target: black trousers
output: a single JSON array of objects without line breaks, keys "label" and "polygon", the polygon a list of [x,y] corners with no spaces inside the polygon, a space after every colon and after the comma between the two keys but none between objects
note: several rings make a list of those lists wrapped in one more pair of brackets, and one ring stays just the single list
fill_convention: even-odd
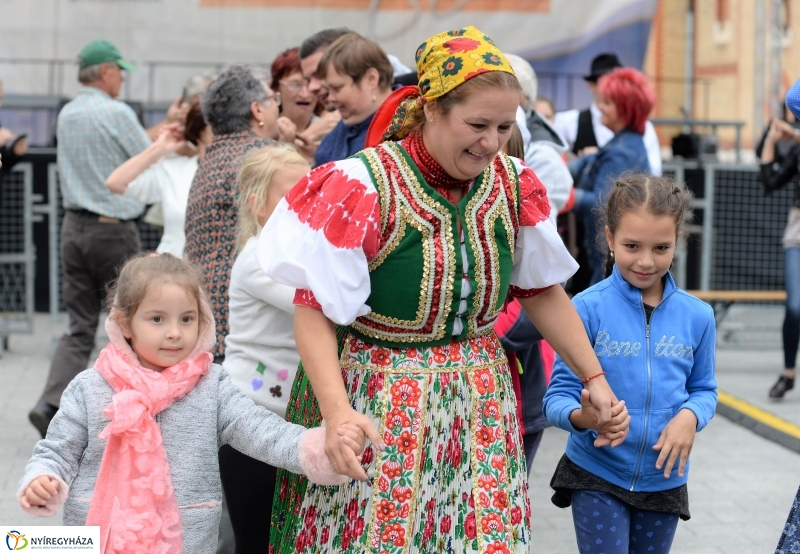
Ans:
[{"label": "black trousers", "polygon": [[276,476],[277,468],[244,455],[229,445],[223,445],[219,451],[219,462],[220,474],[234,536],[236,554],[267,554],[269,545],[269,535],[273,497],[276,486]]},{"label": "black trousers", "polygon": [[140,240],[137,222],[101,223],[96,215],[66,211],[62,224],[60,252],[63,271],[63,299],[69,319],[69,331],[60,339],[52,361],[42,400],[56,407],[60,406],[61,395],[66,387],[77,374],[87,368],[88,359],[94,347],[98,319],[104,304],[107,286],[116,278],[119,269],[128,257],[140,251]]}]

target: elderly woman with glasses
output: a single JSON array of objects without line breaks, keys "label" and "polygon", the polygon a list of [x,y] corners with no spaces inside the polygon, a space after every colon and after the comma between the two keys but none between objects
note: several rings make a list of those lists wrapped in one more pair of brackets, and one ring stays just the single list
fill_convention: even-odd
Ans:
[{"label": "elderly woman with glasses", "polygon": [[[302,362],[290,396],[286,419],[308,425],[326,421],[326,453],[337,471],[352,478],[340,487],[311,486],[301,477],[279,472],[270,541],[275,553],[442,552],[528,554],[532,544],[525,461],[514,395],[515,378],[493,327],[510,292],[549,342],[586,383],[584,400],[597,408],[598,447],[624,441],[629,419],[623,403],[616,403],[578,315],[560,284],[577,269],[549,217],[550,208],[544,187],[524,163],[500,151],[511,136],[522,91],[509,62],[489,38],[475,27],[468,27],[432,36],[417,49],[418,86],[396,90],[376,111],[365,139],[366,149],[349,158],[318,167],[301,180],[278,205],[259,237],[257,255],[260,265],[273,280],[295,288],[295,339]],[[355,428],[371,440],[359,457],[363,444],[347,438]],[[334,96],[338,89],[329,72],[328,83]]]},{"label": "elderly woman with glasses", "polygon": [[309,90],[308,81],[303,75],[300,62],[299,49],[295,47],[284,51],[277,56],[271,65],[271,89],[280,93],[282,101],[278,123],[280,141],[293,144],[297,134],[306,130],[317,117],[315,113],[317,106],[317,99]]},{"label": "elderly woman with glasses", "polygon": [[[279,54],[273,62],[271,88],[280,93],[282,101],[281,108],[281,116],[278,120],[279,140],[294,145],[307,161],[313,164],[317,148],[320,142],[337,124],[342,119],[337,111],[330,112],[322,110],[316,95],[310,92],[309,81],[303,75],[298,48],[291,48]],[[320,116],[315,114],[322,111]]]}]

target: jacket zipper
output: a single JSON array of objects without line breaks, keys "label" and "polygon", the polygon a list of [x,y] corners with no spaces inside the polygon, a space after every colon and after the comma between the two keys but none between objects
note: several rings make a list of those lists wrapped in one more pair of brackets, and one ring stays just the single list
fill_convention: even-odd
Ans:
[{"label": "jacket zipper", "polygon": [[[651,399],[652,376],[651,369],[650,334],[650,323],[648,322],[644,307],[643,296],[640,296],[640,302],[646,325],[646,348],[647,386],[647,394],[645,408],[645,417],[643,429],[643,434],[637,458],[636,468],[634,474],[629,491],[633,492],[637,480],[640,472],[640,468],[647,437],[647,433],[649,425],[649,410]],[[668,295],[663,297],[660,303],[651,311],[650,322],[654,316],[655,312],[676,290],[672,290]]]},{"label": "jacket zipper", "polygon": [[[646,325],[646,357],[647,379],[647,392],[645,408],[645,419],[643,429],[643,434],[637,458],[634,475],[629,488],[632,493],[640,471],[640,466],[642,462],[643,452],[645,447],[647,435],[647,430],[649,423],[649,410],[651,395],[651,383],[650,344],[650,327],[642,299],[641,306]],[[655,311],[656,307],[651,314],[651,321]]]}]

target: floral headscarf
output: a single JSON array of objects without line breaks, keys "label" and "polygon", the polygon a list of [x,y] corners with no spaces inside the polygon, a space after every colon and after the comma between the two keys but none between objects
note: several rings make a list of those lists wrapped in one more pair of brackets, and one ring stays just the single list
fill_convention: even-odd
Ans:
[{"label": "floral headscarf", "polygon": [[419,83],[418,87],[405,87],[394,92],[377,111],[369,130],[365,146],[374,146],[383,140],[400,139],[408,134],[407,123],[414,119],[410,117],[428,101],[441,97],[470,79],[480,74],[493,71],[501,71],[514,75],[514,71],[506,58],[489,37],[473,26],[463,28],[434,35],[419,46],[416,53],[416,64]]}]

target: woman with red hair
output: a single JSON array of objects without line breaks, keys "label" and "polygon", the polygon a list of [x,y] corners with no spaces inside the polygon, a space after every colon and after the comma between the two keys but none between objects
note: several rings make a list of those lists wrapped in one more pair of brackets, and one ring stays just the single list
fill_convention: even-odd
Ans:
[{"label": "woman with red hair", "polygon": [[574,209],[582,219],[586,232],[585,247],[592,266],[592,285],[604,278],[605,253],[598,248],[596,243],[597,223],[594,213],[594,208],[604,202],[611,185],[620,174],[627,171],[651,172],[643,137],[646,122],[655,100],[655,91],[643,74],[631,68],[618,68],[600,77],[598,84],[598,107],[602,113],[602,124],[614,132],[614,138],[595,153],[577,159],[570,163],[570,170],[576,183]]},{"label": "woman with red hair", "polygon": [[337,112],[325,112],[321,118],[316,115],[318,106],[317,97],[309,91],[308,80],[303,75],[300,62],[299,49],[295,47],[286,50],[279,54],[272,63],[270,88],[280,94],[281,99],[280,116],[278,120],[279,140],[294,145],[303,156],[311,163],[314,159],[317,145],[341,119]]}]

